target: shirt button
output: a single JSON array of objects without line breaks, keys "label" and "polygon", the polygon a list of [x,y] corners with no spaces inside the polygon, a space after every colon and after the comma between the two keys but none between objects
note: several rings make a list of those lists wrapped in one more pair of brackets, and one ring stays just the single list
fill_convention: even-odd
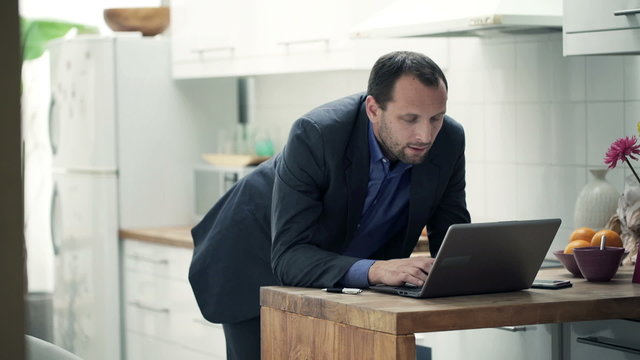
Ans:
[{"label": "shirt button", "polygon": [[360,224],[357,224],[357,228],[361,227],[360,226]]}]

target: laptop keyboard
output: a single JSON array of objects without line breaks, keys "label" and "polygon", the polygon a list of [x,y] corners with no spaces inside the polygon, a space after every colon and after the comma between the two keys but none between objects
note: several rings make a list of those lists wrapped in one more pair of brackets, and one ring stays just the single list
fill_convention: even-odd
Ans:
[{"label": "laptop keyboard", "polygon": [[392,287],[396,290],[414,292],[419,291],[421,288],[421,286],[414,285],[412,284],[407,283],[403,286],[400,286]]}]

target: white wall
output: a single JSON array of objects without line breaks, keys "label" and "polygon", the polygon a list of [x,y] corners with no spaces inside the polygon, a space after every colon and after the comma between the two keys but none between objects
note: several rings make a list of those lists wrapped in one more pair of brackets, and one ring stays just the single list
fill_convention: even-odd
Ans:
[{"label": "white wall", "polygon": [[[636,124],[640,119],[640,56],[562,57],[562,36],[559,32],[540,35],[503,36],[489,39],[457,38],[449,40],[450,54],[446,72],[450,89],[448,114],[464,124],[467,135],[467,192],[469,208],[474,222],[515,219],[559,217],[564,221],[551,250],[562,249],[573,226],[574,203],[580,190],[591,179],[588,169],[605,167],[602,160],[610,143],[620,137],[636,134]],[[279,137],[275,143],[279,149],[292,122],[311,108],[338,97],[365,90],[369,72],[361,71],[260,76],[256,78],[256,124],[276,129]],[[624,177],[631,172],[620,165],[606,176],[621,193]]]}]

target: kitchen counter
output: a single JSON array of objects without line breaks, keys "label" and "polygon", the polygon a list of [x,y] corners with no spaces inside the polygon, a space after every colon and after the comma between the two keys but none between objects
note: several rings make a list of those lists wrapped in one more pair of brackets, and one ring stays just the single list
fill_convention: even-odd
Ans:
[{"label": "kitchen counter", "polygon": [[188,248],[193,248],[193,243],[190,231],[192,226],[177,226],[175,227],[141,228],[142,229],[120,229],[119,236],[122,239],[130,239],[172,246]]},{"label": "kitchen counter", "polygon": [[[379,344],[386,353],[385,358],[415,358],[415,340],[412,333],[479,328],[624,318],[631,319],[640,319],[640,285],[631,283],[633,268],[629,266],[621,268],[612,281],[604,283],[594,283],[575,278],[564,269],[544,269],[537,274],[540,279],[570,279],[574,285],[570,288],[555,290],[530,289],[514,292],[428,299],[415,299],[379,293],[367,290],[358,295],[350,295],[327,293],[317,289],[286,287],[261,287],[261,297],[263,329],[286,329],[282,331],[264,331],[263,354],[265,359],[275,359],[292,351],[309,352],[311,359],[316,351],[324,351],[326,356],[338,358],[345,355],[345,349],[352,349],[366,358],[374,347],[360,346],[356,342]],[[330,333],[338,333],[338,337],[330,338]],[[295,328],[295,334],[285,331]]]}]

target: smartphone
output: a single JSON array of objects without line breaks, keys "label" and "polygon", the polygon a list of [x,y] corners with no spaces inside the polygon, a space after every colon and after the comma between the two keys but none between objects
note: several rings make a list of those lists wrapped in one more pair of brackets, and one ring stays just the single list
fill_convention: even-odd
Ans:
[{"label": "smartphone", "polygon": [[568,280],[548,280],[536,279],[531,286],[531,288],[548,289],[558,289],[570,287],[572,286],[572,283]]}]

